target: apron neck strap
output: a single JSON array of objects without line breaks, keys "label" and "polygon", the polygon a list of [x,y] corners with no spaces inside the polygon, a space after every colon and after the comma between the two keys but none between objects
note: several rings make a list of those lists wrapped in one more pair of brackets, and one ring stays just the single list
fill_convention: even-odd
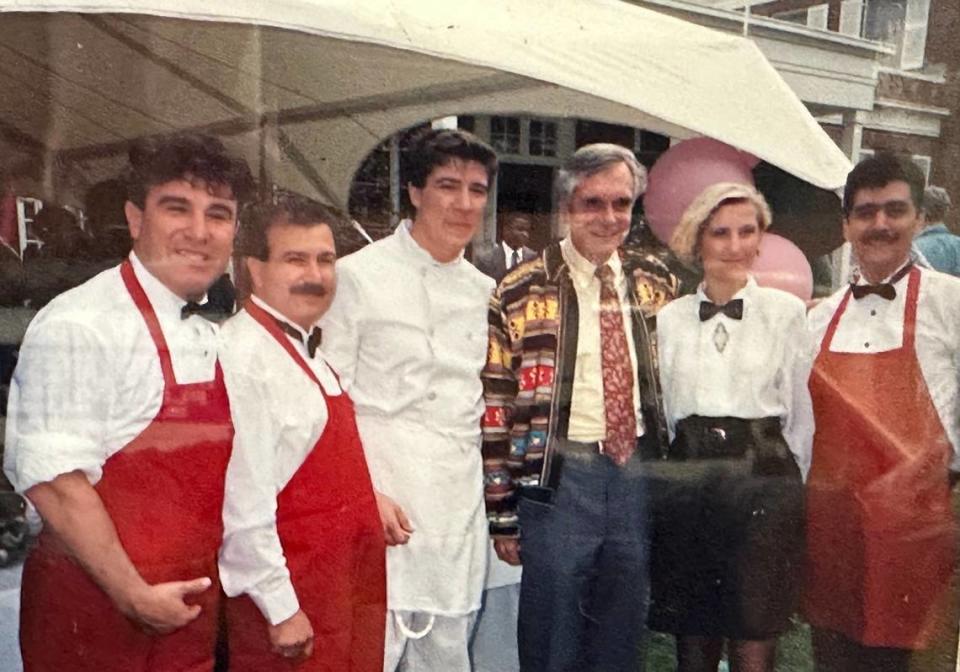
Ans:
[{"label": "apron neck strap", "polygon": [[251,300],[247,299],[244,303],[243,307],[253,319],[266,329],[269,334],[281,345],[312,381],[319,386],[322,392],[323,388],[314,372],[277,324],[276,319]]},{"label": "apron neck strap", "polygon": [[129,293],[145,322],[151,337],[156,347],[160,361],[163,378],[166,385],[175,384],[175,380],[170,353],[156,314],[141,284],[137,278],[131,263],[128,258],[121,265],[120,271],[121,277]]}]

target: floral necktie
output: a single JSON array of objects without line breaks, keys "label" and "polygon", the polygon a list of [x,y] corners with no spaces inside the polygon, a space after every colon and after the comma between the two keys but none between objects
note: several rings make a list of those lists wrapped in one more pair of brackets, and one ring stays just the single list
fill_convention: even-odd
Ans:
[{"label": "floral necktie", "polygon": [[597,268],[596,274],[601,283],[600,300],[601,361],[603,385],[606,432],[604,451],[617,464],[621,466],[626,463],[635,450],[636,440],[636,420],[633,396],[634,381],[620,301],[614,282],[614,274],[609,265],[605,264]]}]

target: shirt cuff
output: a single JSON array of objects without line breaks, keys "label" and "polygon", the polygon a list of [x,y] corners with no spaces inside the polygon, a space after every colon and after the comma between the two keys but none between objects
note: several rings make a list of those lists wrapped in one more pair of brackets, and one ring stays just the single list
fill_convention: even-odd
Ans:
[{"label": "shirt cuff", "polygon": [[102,476],[103,458],[102,449],[93,442],[69,434],[45,433],[26,437],[21,436],[18,441],[7,447],[10,457],[5,460],[7,474],[17,491],[24,492],[37,484],[49,482],[64,474],[79,470],[85,474],[92,485],[96,484]]},{"label": "shirt cuff", "polygon": [[269,623],[273,625],[277,625],[293,616],[300,608],[295,591],[289,578],[285,578],[275,581],[276,585],[266,589],[252,589],[248,594]]}]

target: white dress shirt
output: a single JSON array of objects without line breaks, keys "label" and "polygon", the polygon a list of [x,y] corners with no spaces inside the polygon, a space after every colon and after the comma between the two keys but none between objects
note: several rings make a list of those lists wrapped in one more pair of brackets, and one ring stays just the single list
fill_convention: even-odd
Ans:
[{"label": "white dress shirt", "polygon": [[[732,298],[744,300],[742,320],[732,319],[721,312],[705,322],[699,319],[699,303],[708,300],[701,286],[696,294],[684,296],[666,305],[657,315],[657,331],[661,381],[670,437],[674,438],[676,422],[691,415],[747,418],[780,417],[784,437],[805,479],[810,464],[814,426],[811,400],[807,385],[812,361],[812,348],[806,325],[805,306],[799,299],[783,291],[758,286],[751,277],[746,286]],[[728,336],[722,351],[715,344],[715,333],[721,324]]]},{"label": "white dress shirt", "polygon": [[[951,469],[960,471],[960,406],[958,402],[958,365],[960,361],[960,279],[930,269],[920,268],[921,278],[916,319],[915,346],[922,375],[954,452]],[[896,296],[891,302],[872,294],[856,301],[851,297],[839,322],[830,347],[831,351],[869,354],[897,349],[902,346],[904,313],[909,273],[894,284]],[[814,308],[808,315],[816,349],[819,353],[826,330],[848,288],[843,287]],[[856,282],[867,284],[862,278]]]},{"label": "white dress shirt", "polygon": [[[603,440],[606,436],[606,421],[603,388],[600,322],[600,297],[601,283],[595,274],[597,267],[577,251],[569,237],[561,241],[561,253],[570,270],[571,278],[576,292],[579,314],[577,340],[577,352],[573,383],[570,414],[567,438],[574,441],[593,442]],[[636,418],[637,435],[642,436],[644,432],[634,339],[628,285],[619,256],[616,252],[606,261],[613,271],[615,284],[619,295],[634,384],[633,396]]]},{"label": "white dress shirt", "polygon": [[515,251],[506,243],[502,241],[501,244],[502,253],[504,254],[505,264],[505,268],[508,270],[512,269],[515,264],[513,262],[513,256],[516,251],[518,262],[516,263],[521,263],[523,260],[522,248]]},{"label": "white dress shirt", "polygon": [[488,303],[495,283],[461,257],[447,263],[436,262],[411,236],[409,220],[404,220],[393,234],[337,262],[338,286],[335,302],[322,320],[325,352],[355,404],[358,426],[374,487],[396,501],[406,512],[415,531],[406,545],[387,548],[388,609],[452,616],[465,615],[479,608],[488,552],[488,538],[483,495],[480,418],[484,408],[480,373],[486,361]]},{"label": "white dress shirt", "polygon": [[[291,617],[300,608],[277,531],[277,497],[306,459],[326,428],[328,410],[322,393],[296,362],[255,319],[243,310],[226,322],[221,331],[220,358],[224,373],[235,431],[232,454],[227,471],[223,514],[224,538],[219,560],[221,581],[226,595],[248,594],[268,621],[275,625]],[[319,348],[313,358],[309,357],[304,342],[285,334],[313,371],[328,396],[339,396],[340,389]],[[252,300],[268,313],[288,323],[302,333],[302,329],[254,296]]]},{"label": "white dress shirt", "polygon": [[[93,485],[100,480],[105,460],[123,448],[152,422],[161,407],[164,384],[159,358],[145,322],[123,282],[119,266],[104,271],[83,284],[58,296],[38,313],[26,332],[10,390],[3,469],[19,492],[73,470],[82,470]],[[154,309],[170,351],[174,374],[179,384],[211,381],[215,375],[217,326],[197,314],[181,320],[180,312],[185,302],[146,270],[133,252],[129,255],[136,275]]]}]

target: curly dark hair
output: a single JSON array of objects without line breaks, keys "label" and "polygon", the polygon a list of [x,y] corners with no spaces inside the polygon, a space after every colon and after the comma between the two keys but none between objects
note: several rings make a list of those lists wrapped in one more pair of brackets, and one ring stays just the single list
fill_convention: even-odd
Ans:
[{"label": "curly dark hair", "polygon": [[884,152],[864,160],[855,166],[848,176],[844,190],[843,207],[845,215],[849,215],[852,209],[855,195],[860,189],[876,189],[881,188],[894,181],[903,181],[909,185],[913,205],[918,211],[923,209],[923,201],[925,185],[925,178],[919,167],[909,159],[902,158],[890,153]]},{"label": "curly dark hair", "polygon": [[255,196],[256,186],[248,165],[243,159],[229,155],[221,141],[215,137],[191,132],[179,132],[171,134],[141,138],[133,141],[129,149],[129,165],[124,175],[127,199],[142,209],[145,205],[147,193],[151,187],[188,176],[202,181],[209,185],[223,185],[229,187],[234,198],[241,204],[248,202]]}]

